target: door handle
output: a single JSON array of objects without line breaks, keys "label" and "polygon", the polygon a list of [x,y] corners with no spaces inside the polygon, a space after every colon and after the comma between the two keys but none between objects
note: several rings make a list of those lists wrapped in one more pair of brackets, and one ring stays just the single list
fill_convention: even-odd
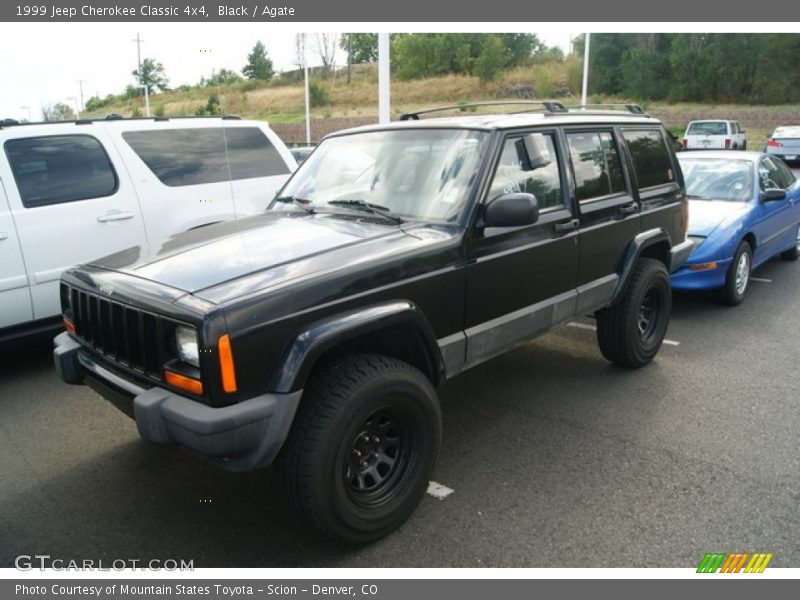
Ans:
[{"label": "door handle", "polygon": [[579,219],[572,219],[565,222],[557,223],[553,226],[556,233],[566,233],[578,229],[579,225]]},{"label": "door handle", "polygon": [[119,221],[131,219],[135,216],[133,212],[125,211],[127,212],[110,212],[105,214],[97,217],[97,221],[102,223],[107,222]]},{"label": "door handle", "polygon": [[4,232],[0,232],[0,241],[2,241],[8,239],[8,233]]},{"label": "door handle", "polygon": [[618,215],[624,217],[635,213],[639,211],[639,207],[637,203],[634,202],[624,206],[620,206],[617,211]]}]

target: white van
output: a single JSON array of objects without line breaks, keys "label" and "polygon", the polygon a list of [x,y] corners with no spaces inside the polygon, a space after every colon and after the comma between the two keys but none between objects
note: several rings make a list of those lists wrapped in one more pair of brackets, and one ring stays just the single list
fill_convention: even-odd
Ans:
[{"label": "white van", "polygon": [[697,120],[689,122],[682,141],[683,148],[688,150],[719,149],[746,150],[747,146],[746,136],[738,121],[717,119],[715,120]]},{"label": "white van", "polygon": [[25,124],[0,120],[0,342],[52,327],[60,313],[58,283],[61,272],[71,266],[130,247],[157,246],[174,234],[213,223],[263,212],[297,164],[287,148],[265,123],[226,117],[178,118],[81,120],[69,122]]}]

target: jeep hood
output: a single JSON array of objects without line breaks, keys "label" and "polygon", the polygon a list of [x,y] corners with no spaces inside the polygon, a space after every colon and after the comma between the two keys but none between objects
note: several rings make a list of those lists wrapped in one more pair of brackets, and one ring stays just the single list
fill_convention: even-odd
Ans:
[{"label": "jeep hood", "polygon": [[732,221],[745,215],[748,210],[748,204],[743,202],[712,201],[700,200],[689,200],[689,235],[707,237],[718,227],[723,223]]},{"label": "jeep hood", "polygon": [[388,221],[368,220],[353,215],[322,213],[310,215],[280,212],[270,212],[264,214],[192,230],[172,237],[159,248],[135,247],[92,261],[90,265],[120,272],[175,288],[214,302],[219,302],[260,289],[282,284],[294,279],[395,254],[404,254],[423,245],[451,240],[457,229],[409,223],[399,226]]}]

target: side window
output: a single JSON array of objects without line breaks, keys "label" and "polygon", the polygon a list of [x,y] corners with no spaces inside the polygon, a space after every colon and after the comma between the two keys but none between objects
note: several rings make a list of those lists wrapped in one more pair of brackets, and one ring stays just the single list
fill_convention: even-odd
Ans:
[{"label": "side window", "polygon": [[630,152],[639,187],[641,189],[669,183],[675,180],[669,151],[659,129],[653,130],[624,130],[623,135]]},{"label": "side window", "polygon": [[538,155],[532,169],[524,170],[520,157],[521,149],[524,145],[524,137],[511,137],[506,140],[491,185],[488,198],[490,200],[504,193],[521,192],[530,193],[536,196],[540,210],[563,205],[562,190],[554,139],[552,134],[534,133],[529,135]]},{"label": "side window", "polygon": [[126,142],[163,184],[173,187],[204,184],[290,173],[288,167],[272,144],[259,128],[225,127],[208,128],[170,129],[126,132],[121,135]]},{"label": "side window", "polygon": [[618,193],[624,192],[625,186],[618,151],[611,132],[580,132],[578,133],[567,133],[567,137],[575,179],[577,201],[583,201]]},{"label": "side window", "polygon": [[780,175],[781,188],[788,190],[794,183],[796,178],[790,168],[781,160],[772,158],[770,159],[775,166]]},{"label": "side window", "polygon": [[738,125],[735,121],[731,121],[730,123],[729,121],[731,135],[735,135],[738,134]]},{"label": "side window", "polygon": [[761,191],[769,189],[786,189],[792,184],[786,181],[784,173],[780,170],[778,161],[775,161],[770,158],[763,158],[759,165],[759,183]]},{"label": "side window", "polygon": [[88,135],[66,135],[24,138],[6,141],[4,147],[24,207],[29,208],[109,196],[117,190],[117,176],[103,147],[97,139]]}]

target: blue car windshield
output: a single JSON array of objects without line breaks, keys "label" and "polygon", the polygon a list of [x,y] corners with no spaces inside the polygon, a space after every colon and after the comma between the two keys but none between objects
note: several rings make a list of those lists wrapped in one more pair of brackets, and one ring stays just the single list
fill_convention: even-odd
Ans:
[{"label": "blue car windshield", "polygon": [[690,199],[727,201],[732,202],[746,202],[752,198],[754,184],[752,162],[745,160],[735,160],[718,158],[690,157],[678,157],[686,184],[687,194]]},{"label": "blue car windshield", "polygon": [[[339,211],[359,205],[380,209],[383,213],[404,219],[430,221],[457,221],[465,206],[470,192],[476,184],[479,167],[489,139],[488,132],[459,129],[418,128],[414,129],[393,129],[352,134],[326,139],[301,166],[282,191],[280,200],[291,199],[315,211]],[[280,205],[272,205],[273,210],[280,209]]]}]

